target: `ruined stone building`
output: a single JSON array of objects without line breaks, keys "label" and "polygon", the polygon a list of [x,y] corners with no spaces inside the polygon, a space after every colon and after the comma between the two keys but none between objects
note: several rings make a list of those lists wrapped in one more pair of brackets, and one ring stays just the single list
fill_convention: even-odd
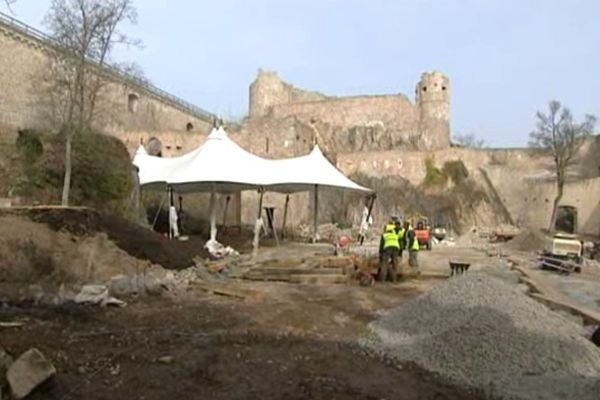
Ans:
[{"label": "ruined stone building", "polygon": [[[249,113],[242,123],[225,123],[232,139],[251,152],[269,158],[280,158],[306,154],[316,142],[331,161],[347,174],[388,183],[385,196],[395,198],[400,190],[410,184],[415,194],[408,205],[386,207],[394,202],[381,198],[375,215],[380,221],[397,212],[409,212],[411,207],[422,208],[424,199],[417,194],[429,191],[423,185],[426,175],[426,162],[439,169],[448,161],[463,161],[481,201],[469,209],[454,204],[453,218],[461,219],[464,225],[489,225],[512,222],[537,228],[546,226],[555,190],[550,172],[551,160],[524,150],[463,149],[451,147],[450,80],[440,72],[425,72],[417,83],[413,100],[402,94],[370,95],[338,97],[297,88],[279,78],[276,73],[261,70],[249,89]],[[141,143],[156,142],[165,157],[180,154],[197,147],[211,130],[215,115],[146,83],[112,68],[101,71],[107,82],[101,94],[103,116],[98,122],[98,129],[121,139],[132,153]],[[48,129],[52,111],[45,100],[46,91],[57,49],[53,41],[42,33],[15,20],[0,16],[0,135],[14,135],[19,128]],[[582,151],[581,162],[567,186],[562,205],[578,209],[578,226],[583,233],[598,233],[600,226],[599,140],[593,140]],[[234,210],[227,222],[231,224],[250,223],[255,217],[257,198],[256,193],[246,192],[235,197],[229,208]],[[311,206],[308,194],[292,195],[289,222],[295,225],[307,221]],[[268,194],[264,203],[282,209],[284,195]],[[322,222],[332,222],[336,214],[324,212]],[[341,194],[331,202],[333,208],[342,203],[345,195]],[[200,198],[195,209],[201,214],[207,205]],[[454,189],[449,186],[443,190],[450,192]]]}]

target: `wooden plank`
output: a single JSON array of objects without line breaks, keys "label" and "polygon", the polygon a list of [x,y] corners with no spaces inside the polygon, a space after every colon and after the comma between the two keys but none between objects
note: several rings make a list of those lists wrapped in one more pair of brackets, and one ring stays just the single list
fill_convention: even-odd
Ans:
[{"label": "wooden plank", "polygon": [[291,276],[289,281],[290,283],[311,284],[337,284],[348,283],[349,280],[347,276],[341,275],[300,275],[296,276]]},{"label": "wooden plank", "polygon": [[566,310],[582,316],[582,317],[586,323],[595,324],[600,324],[600,313],[585,307],[572,301],[565,295],[560,292],[556,289],[542,282],[525,269],[519,266],[512,268],[518,271],[523,275],[520,280],[531,288],[534,292],[529,294],[531,297],[541,301],[553,308],[553,307]]},{"label": "wooden plank", "polygon": [[218,285],[207,283],[199,283],[195,285],[208,293],[241,299],[254,298],[258,298],[262,297],[262,293],[253,290],[238,288],[232,286]]},{"label": "wooden plank", "polygon": [[594,311],[581,306],[575,304],[568,301],[562,300],[539,293],[530,293],[531,297],[546,303],[552,308],[557,308],[572,312],[579,315],[583,318],[585,323],[590,324],[600,324],[600,314]]}]

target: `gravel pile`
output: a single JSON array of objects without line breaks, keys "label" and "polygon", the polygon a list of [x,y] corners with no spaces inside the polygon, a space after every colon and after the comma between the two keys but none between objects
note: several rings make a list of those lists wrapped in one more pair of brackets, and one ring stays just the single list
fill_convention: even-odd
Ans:
[{"label": "gravel pile", "polygon": [[600,350],[582,336],[582,328],[534,301],[514,287],[498,279],[479,273],[472,273],[451,279],[426,294],[395,309],[371,324],[373,334],[362,343],[373,351],[402,364],[413,362],[426,369],[437,373],[455,383],[477,388],[494,397],[521,399],[600,399]]}]

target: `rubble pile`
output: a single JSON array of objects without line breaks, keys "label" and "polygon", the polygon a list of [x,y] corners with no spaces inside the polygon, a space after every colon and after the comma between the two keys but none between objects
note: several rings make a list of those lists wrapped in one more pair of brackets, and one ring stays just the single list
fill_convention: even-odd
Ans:
[{"label": "rubble pile", "polygon": [[534,398],[555,399],[570,398],[595,400],[600,390],[600,350],[584,337],[582,328],[548,309],[502,281],[479,273],[474,273],[450,280],[418,298],[404,304],[371,324],[372,335],[362,343],[373,351],[390,358],[400,364],[413,362],[456,383],[480,389],[492,397],[527,399]]}]

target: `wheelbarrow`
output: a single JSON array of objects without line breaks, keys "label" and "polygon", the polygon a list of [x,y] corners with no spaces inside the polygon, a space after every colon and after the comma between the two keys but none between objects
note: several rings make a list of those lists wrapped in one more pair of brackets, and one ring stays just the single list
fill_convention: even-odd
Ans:
[{"label": "wheelbarrow", "polygon": [[449,261],[449,266],[451,270],[451,272],[450,276],[452,276],[466,273],[468,270],[471,264],[469,263],[463,262]]}]

